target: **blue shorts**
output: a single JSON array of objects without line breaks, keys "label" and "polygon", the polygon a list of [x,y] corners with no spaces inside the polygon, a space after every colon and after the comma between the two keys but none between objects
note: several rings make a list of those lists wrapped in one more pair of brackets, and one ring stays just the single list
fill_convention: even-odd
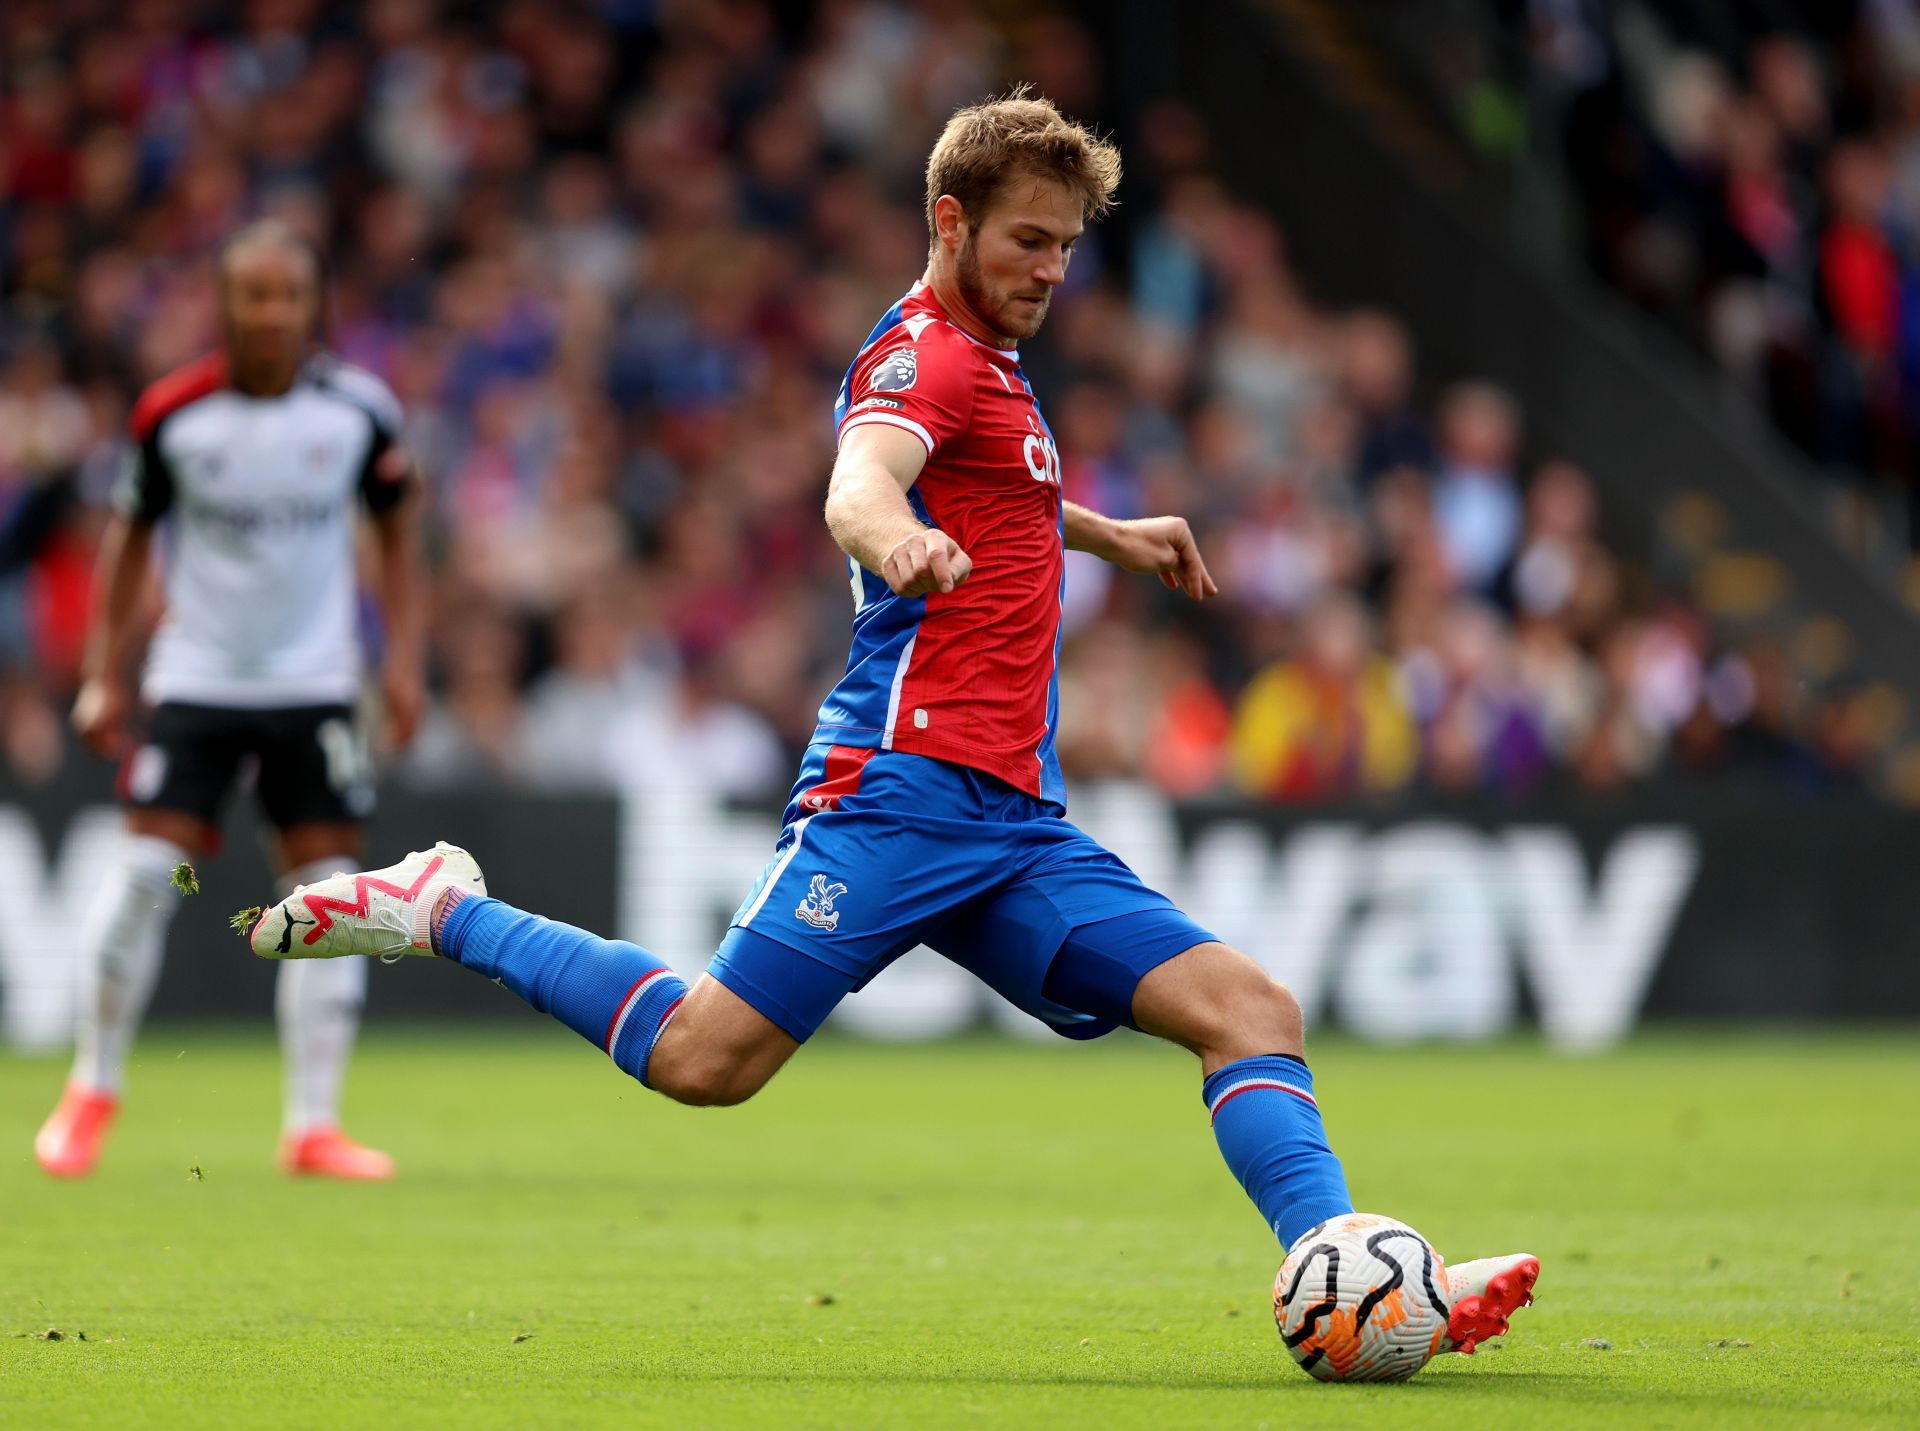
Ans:
[{"label": "blue shorts", "polygon": [[1119,859],[1042,802],[984,773],[925,756],[815,745],[807,754],[771,862],[740,909],[707,972],[796,1039],[805,1042],[842,998],[865,985],[902,954],[923,943],[977,976],[1017,1006],[1070,1037],[1092,1037],[1132,1023],[1131,1000],[1139,980],[1158,964],[1214,937],[1149,888]]}]

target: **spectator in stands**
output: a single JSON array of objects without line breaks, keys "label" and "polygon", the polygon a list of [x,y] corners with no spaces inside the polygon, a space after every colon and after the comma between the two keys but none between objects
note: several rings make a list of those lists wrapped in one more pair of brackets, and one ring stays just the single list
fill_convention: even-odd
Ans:
[{"label": "spectator in stands", "polygon": [[1500,615],[1491,606],[1468,597],[1452,603],[1436,627],[1434,643],[1404,653],[1399,669],[1412,716],[1424,734],[1426,780],[1433,788],[1450,791],[1491,791],[1516,797],[1537,788],[1546,775],[1550,757],[1543,715],[1532,692],[1519,677],[1510,640]]},{"label": "spectator in stands", "polygon": [[1302,623],[1298,654],[1258,672],[1239,699],[1234,721],[1233,762],[1236,784],[1245,793],[1264,799],[1306,803],[1399,789],[1413,777],[1418,759],[1417,732],[1401,697],[1398,678],[1390,663],[1374,652],[1370,619],[1361,603],[1348,595],[1330,595]]},{"label": "spectator in stands", "polygon": [[1362,310],[1343,324],[1342,381],[1360,416],[1362,433],[1358,461],[1359,476],[1369,482],[1389,469],[1405,467],[1424,470],[1433,464],[1432,438],[1426,419],[1412,404],[1412,345],[1403,325],[1391,315],[1379,310]]},{"label": "spectator in stands", "polygon": [[614,729],[634,705],[658,705],[668,700],[677,674],[658,651],[644,652],[634,614],[645,609],[629,586],[623,584],[584,591],[559,617],[555,629],[556,664],[532,683],[526,698],[524,737],[530,783],[551,788],[604,789],[612,782],[611,752]]},{"label": "spectator in stands", "polygon": [[1485,381],[1455,385],[1441,400],[1438,421],[1438,458],[1433,487],[1432,506],[1440,543],[1462,589],[1483,594],[1491,593],[1513,556],[1520,533],[1521,505],[1514,468],[1520,435],[1518,409],[1507,392]]},{"label": "spectator in stands", "polygon": [[669,791],[707,793],[730,799],[768,801],[785,792],[792,766],[767,720],[725,694],[719,652],[690,646],[682,651],[680,681],[659,700],[628,703],[610,729],[606,754],[614,787],[649,794]]},{"label": "spectator in stands", "polygon": [[1597,538],[1597,504],[1590,479],[1582,469],[1570,462],[1555,460],[1543,464],[1535,473],[1525,498],[1525,527],[1515,559],[1505,576],[1503,602],[1515,611],[1537,618],[1566,618],[1575,604],[1583,581],[1588,580],[1593,559],[1604,555]]},{"label": "spectator in stands", "polygon": [[1148,748],[1155,692],[1150,689],[1145,645],[1135,625],[1103,620],[1076,634],[1071,652],[1064,653],[1060,681],[1061,716],[1056,746],[1061,762],[1083,779],[1126,778],[1142,770]]},{"label": "spectator in stands", "polygon": [[524,784],[530,767],[525,718],[519,688],[525,657],[522,629],[501,611],[467,593],[440,614],[437,625],[442,637],[437,649],[443,683],[399,769],[411,784],[441,788]]},{"label": "spectator in stands", "polygon": [[1216,685],[1207,677],[1205,648],[1177,628],[1164,631],[1149,654],[1157,703],[1150,720],[1142,763],[1143,772],[1160,790],[1177,799],[1213,794],[1226,786],[1229,770],[1232,710]]},{"label": "spectator in stands", "polygon": [[1820,367],[1827,434],[1822,453],[1831,461],[1855,468],[1885,468],[1875,448],[1889,439],[1880,430],[1899,419],[1896,356],[1900,319],[1900,279],[1898,259],[1882,225],[1882,210],[1890,178],[1883,156],[1872,145],[1848,143],[1835,147],[1824,169],[1830,218],[1819,243],[1819,298],[1834,330]]}]

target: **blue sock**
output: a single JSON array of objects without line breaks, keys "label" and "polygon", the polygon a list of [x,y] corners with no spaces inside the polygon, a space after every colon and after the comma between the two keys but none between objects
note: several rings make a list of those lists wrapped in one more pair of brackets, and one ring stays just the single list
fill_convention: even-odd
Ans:
[{"label": "blue sock", "polygon": [[1333,1216],[1354,1211],[1341,1164],[1329,1147],[1313,1091],[1312,1076],[1304,1062],[1284,1054],[1244,1058],[1220,1068],[1204,1081],[1203,1094],[1223,1158],[1286,1249],[1310,1228]]},{"label": "blue sock", "polygon": [[606,940],[577,928],[523,912],[492,898],[467,895],[448,912],[435,937],[436,950],[445,957],[498,981],[541,1013],[548,1013],[604,1050],[620,1069],[645,1085],[648,1060],[657,1038],[687,992],[687,985],[653,954],[629,942]]}]

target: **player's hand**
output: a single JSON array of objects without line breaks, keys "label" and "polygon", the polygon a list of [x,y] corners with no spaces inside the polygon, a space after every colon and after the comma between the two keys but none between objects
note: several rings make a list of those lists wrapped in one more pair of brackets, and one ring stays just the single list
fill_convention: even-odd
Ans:
[{"label": "player's hand", "polygon": [[406,748],[418,729],[424,714],[427,698],[424,678],[414,662],[390,661],[383,666],[381,684],[385,715],[385,735],[390,748],[397,751]]},{"label": "player's hand", "polygon": [[77,696],[71,718],[73,726],[84,743],[97,754],[115,758],[124,753],[127,724],[133,708],[133,695],[127,683],[118,679],[95,676],[84,681]]},{"label": "player's hand", "polygon": [[1196,601],[1218,595],[1218,588],[1208,572],[1186,519],[1174,515],[1118,522],[1107,559],[1129,572],[1157,575],[1168,589],[1182,592]]},{"label": "player's hand", "polygon": [[881,573],[896,594],[908,597],[951,592],[966,580],[972,569],[972,560],[957,543],[937,528],[914,533],[896,545],[883,561]]}]

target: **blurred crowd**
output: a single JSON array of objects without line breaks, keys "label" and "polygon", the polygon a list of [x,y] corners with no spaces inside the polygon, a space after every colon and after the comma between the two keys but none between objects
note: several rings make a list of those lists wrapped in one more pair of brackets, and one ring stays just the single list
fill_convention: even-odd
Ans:
[{"label": "blurred crowd", "polygon": [[1529,7],[1526,57],[1533,94],[1547,98],[1581,202],[1583,237],[1593,267],[1636,302],[1671,321],[1772,415],[1779,426],[1834,479],[1836,497],[1872,499],[1862,514],[1887,546],[1920,546],[1920,91],[1920,8],[1903,0],[1794,0],[1752,9],[1688,2],[1662,6]]},{"label": "blurred crowd", "polygon": [[[1828,787],[1858,783],[1869,759],[1866,715],[1841,699],[1807,712],[1777,648],[1723,646],[1696,613],[1605,542],[1592,483],[1574,460],[1536,451],[1511,395],[1489,381],[1431,385],[1392,313],[1330,311],[1310,300],[1271,219],[1237,200],[1192,112],[1106,94],[1091,36],[1059,14],[994,25],[959,0],[830,0],[803,16],[760,0],[600,0],[600,4],[264,1],[228,8],[165,0],[10,0],[0,11],[0,284],[0,749],[16,777],[42,780],[76,757],[63,731],[85,619],[87,573],[135,392],[217,342],[209,253],[243,219],[270,213],[311,232],[331,255],[326,341],[393,384],[431,492],[433,711],[393,775],[418,784],[653,790],[684,784],[748,800],[782,792],[847,647],[846,568],[820,522],[834,387],[869,327],[921,270],[923,156],[948,113],[1017,77],[1122,137],[1128,166],[1118,218],[1088,236],[1044,335],[1022,354],[1061,442],[1067,496],[1119,516],[1179,511],[1193,520],[1224,595],[1203,610],[1076,554],[1070,561],[1060,747],[1070,777],[1142,776],[1172,794],[1307,802],[1409,791],[1599,790],[1696,771]],[[1824,254],[1827,238],[1756,188],[1739,212]],[[1803,151],[1777,123],[1759,149],[1826,174],[1850,149]],[[1764,129],[1765,102],[1729,88],[1725,109]],[[1879,318],[1877,353],[1897,376],[1900,326]]]}]

